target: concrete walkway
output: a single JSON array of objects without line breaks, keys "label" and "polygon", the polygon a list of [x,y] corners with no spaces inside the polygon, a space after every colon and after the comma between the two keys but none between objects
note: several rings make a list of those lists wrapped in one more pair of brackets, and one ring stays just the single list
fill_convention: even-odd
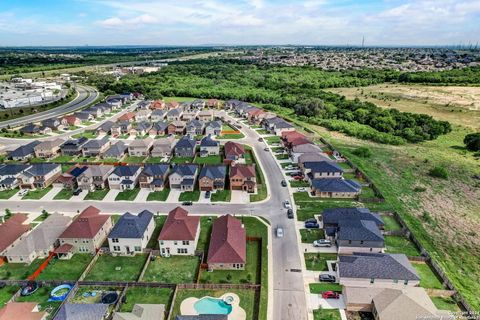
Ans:
[{"label": "concrete walkway", "polygon": [[151,191],[150,189],[142,188],[141,188],[134,201],[137,202],[146,202],[147,200],[147,198]]},{"label": "concrete walkway", "polygon": [[116,197],[120,192],[120,190],[112,189],[113,190],[109,190],[109,191],[102,201],[109,202],[114,202]]},{"label": "concrete walkway", "polygon": [[75,196],[75,195],[70,198],[70,201],[73,201],[78,202],[83,201],[83,200],[86,196],[88,194],[88,190],[82,190],[82,192],[77,196]]},{"label": "concrete walkway", "polygon": [[48,193],[41,198],[42,201],[48,201],[53,200],[53,198],[64,188],[60,187],[53,187]]},{"label": "concrete walkway", "polygon": [[180,200],[178,200],[181,193],[181,191],[179,190],[171,189],[167,199],[166,202],[169,203],[176,203]]}]

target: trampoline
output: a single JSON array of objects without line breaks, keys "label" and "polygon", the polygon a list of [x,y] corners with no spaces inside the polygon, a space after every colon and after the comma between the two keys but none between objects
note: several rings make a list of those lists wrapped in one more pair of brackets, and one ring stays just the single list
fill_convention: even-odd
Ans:
[{"label": "trampoline", "polygon": [[64,301],[68,294],[72,288],[72,286],[68,284],[64,284],[56,287],[51,291],[49,300],[47,301]]},{"label": "trampoline", "polygon": [[119,297],[118,293],[116,292],[107,292],[102,296],[101,303],[106,304],[112,304],[116,303]]},{"label": "trampoline", "polygon": [[39,287],[36,281],[29,281],[21,290],[21,296],[29,296],[33,294]]}]

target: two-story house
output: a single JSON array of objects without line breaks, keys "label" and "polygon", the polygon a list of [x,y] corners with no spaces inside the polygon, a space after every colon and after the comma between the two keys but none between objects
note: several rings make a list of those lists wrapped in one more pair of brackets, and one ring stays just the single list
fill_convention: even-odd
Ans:
[{"label": "two-story house", "polygon": [[64,140],[60,139],[55,139],[53,140],[48,140],[41,143],[34,147],[35,156],[38,158],[47,158],[47,159],[55,157],[59,155],[61,150],[60,146],[64,143]]},{"label": "two-story house", "polygon": [[203,122],[202,122],[198,120],[194,119],[190,121],[189,121],[186,126],[186,134],[193,136],[200,135],[204,134],[203,133],[204,127],[205,126]]},{"label": "two-story house", "polygon": [[150,118],[152,122],[157,122],[162,121],[164,120],[166,115],[166,111],[165,110],[157,109],[151,113],[151,118]]},{"label": "two-story house", "polygon": [[145,122],[149,121],[151,113],[152,113],[151,110],[147,109],[141,109],[136,112],[136,117],[135,115],[136,121],[141,122]]},{"label": "two-story house", "polygon": [[185,110],[182,114],[182,120],[185,121],[189,122],[197,118],[198,110],[193,110],[187,109],[189,110]]},{"label": "two-story house", "polygon": [[180,207],[178,207],[171,211],[170,211],[158,238],[160,251],[161,255],[165,256],[176,255],[194,255],[197,245],[200,233],[200,218],[197,216],[189,216],[188,212]]},{"label": "two-story house", "polygon": [[8,158],[13,160],[16,161],[24,161],[34,157],[35,153],[35,147],[41,143],[40,141],[32,141],[32,142],[22,145],[8,153]]},{"label": "two-story house", "polygon": [[250,193],[255,193],[257,188],[256,178],[255,165],[253,164],[249,165],[239,164],[230,167],[230,186],[231,190],[241,190],[246,191]]},{"label": "two-story house", "polygon": [[82,149],[83,145],[89,140],[85,137],[81,137],[77,139],[72,139],[68,140],[61,145],[60,147],[61,153],[62,155],[71,156],[76,156],[82,154]]},{"label": "two-story house", "polygon": [[222,130],[222,122],[220,121],[211,121],[207,123],[205,127],[205,135],[209,135],[214,136],[220,135]]},{"label": "two-story house", "polygon": [[31,165],[21,164],[0,164],[0,190],[10,190],[16,188],[20,182],[19,178],[22,172],[27,169]]},{"label": "two-story house", "polygon": [[108,181],[110,189],[125,190],[132,190],[137,186],[138,182],[138,178],[141,171],[142,171],[140,166],[132,165],[126,166],[117,166],[109,176]]},{"label": "two-story house", "polygon": [[168,125],[166,122],[158,121],[160,122],[153,123],[152,127],[149,129],[148,134],[151,136],[161,135],[165,135],[167,131]]},{"label": "two-story house", "polygon": [[154,157],[159,157],[161,158],[166,157],[170,157],[172,154],[175,144],[175,139],[173,136],[169,136],[164,138],[156,139],[153,144],[153,147],[151,152],[151,156]]},{"label": "two-story house", "polygon": [[108,236],[108,242],[110,251],[114,256],[119,255],[134,255],[143,252],[152,236],[155,226],[153,215],[150,211],[145,210],[136,215],[134,215],[128,212],[122,215],[113,227]]},{"label": "two-story house", "polygon": [[123,141],[117,141],[117,142],[111,145],[101,156],[105,159],[115,159],[119,161],[126,155],[127,151],[127,147]]},{"label": "two-story house", "polygon": [[226,166],[220,165],[204,165],[201,170],[198,178],[199,182],[199,190],[204,191],[223,190],[225,188],[226,170]]},{"label": "two-story house", "polygon": [[225,143],[224,148],[224,163],[227,164],[231,164],[232,162],[239,163],[244,163],[245,159],[245,153],[246,155],[245,149],[243,145],[235,142],[229,141]]},{"label": "two-story house", "polygon": [[187,122],[176,120],[178,121],[173,121],[168,125],[167,129],[167,133],[170,135],[182,135],[185,133],[186,123]]},{"label": "two-story house", "polygon": [[152,125],[150,122],[142,121],[133,126],[130,130],[129,133],[131,136],[143,136],[147,134],[152,127]]},{"label": "two-story house", "polygon": [[207,157],[213,155],[219,155],[220,153],[220,145],[218,141],[212,139],[211,136],[206,136],[201,140],[200,147],[200,157]]},{"label": "two-story house", "polygon": [[203,109],[205,110],[200,111],[197,116],[197,119],[203,123],[208,122],[213,120],[213,110]]},{"label": "two-story house", "polygon": [[174,151],[176,157],[195,157],[196,141],[188,136],[184,136],[176,143]]},{"label": "two-story house", "polygon": [[77,177],[77,183],[79,188],[83,190],[93,191],[96,190],[105,189],[108,185],[108,178],[114,169],[114,166],[110,165],[90,165],[86,170]]},{"label": "two-story house", "polygon": [[198,174],[198,165],[194,164],[177,164],[172,168],[172,172],[169,176],[169,184],[171,189],[178,189],[182,191],[193,191],[195,186],[196,181]]},{"label": "two-story house", "polygon": [[82,146],[82,152],[83,156],[99,156],[102,154],[110,147],[111,143],[108,137],[106,136],[100,139],[92,139],[90,140]]},{"label": "two-story house", "polygon": [[146,164],[143,169],[139,176],[139,182],[140,188],[148,189],[154,191],[160,191],[164,189],[166,182],[168,182],[167,177],[169,169],[169,164]]},{"label": "two-story house", "polygon": [[175,108],[177,109],[172,109],[167,112],[166,116],[168,121],[180,121],[182,118],[183,111],[179,108]]},{"label": "two-story house", "polygon": [[150,137],[146,137],[148,138],[133,140],[128,146],[128,154],[131,156],[141,157],[145,157],[149,155],[154,141],[155,140]]},{"label": "two-story house", "polygon": [[48,187],[60,176],[62,172],[60,164],[46,163],[37,163],[32,165],[26,169],[19,175],[20,185],[20,189],[31,189],[40,188],[42,189]]}]

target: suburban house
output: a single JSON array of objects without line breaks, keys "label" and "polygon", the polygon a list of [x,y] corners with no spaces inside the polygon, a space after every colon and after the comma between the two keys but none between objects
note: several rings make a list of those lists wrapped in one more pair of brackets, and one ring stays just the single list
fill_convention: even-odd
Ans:
[{"label": "suburban house", "polygon": [[153,191],[159,191],[163,190],[167,181],[167,177],[169,169],[169,164],[146,164],[143,169],[139,176],[139,184],[140,188],[149,189]]},{"label": "suburban house", "polygon": [[204,100],[200,99],[196,99],[192,102],[191,103],[191,107],[197,109],[201,110],[202,109],[204,108],[206,103],[205,102]]},{"label": "suburban house", "polygon": [[143,136],[147,134],[152,127],[152,124],[149,122],[143,121],[138,123],[130,129],[129,134],[132,136]]},{"label": "suburban house", "polygon": [[82,154],[82,149],[83,145],[89,140],[85,137],[81,137],[77,139],[72,139],[68,140],[65,142],[60,146],[61,154],[67,156],[76,156]]},{"label": "suburban house", "polygon": [[46,163],[37,163],[32,165],[21,173],[19,177],[20,181],[20,189],[26,189],[45,188],[49,186],[60,176],[62,172],[60,164]]},{"label": "suburban house", "polygon": [[113,316],[113,320],[148,320],[153,319],[160,320],[164,320],[165,316],[165,304],[135,304],[131,312],[120,312],[116,311]]},{"label": "suburban house", "polygon": [[92,139],[90,140],[82,146],[82,152],[83,156],[95,156],[93,157],[99,156],[105,152],[110,146],[111,142],[107,136],[104,137],[100,139]]},{"label": "suburban house", "polygon": [[16,320],[14,319],[23,320],[43,320],[47,319],[48,315],[47,311],[40,311],[38,303],[34,302],[18,302],[10,301],[3,306],[0,310],[0,319],[5,320]]},{"label": "suburban house", "polygon": [[154,140],[152,149],[151,154],[152,157],[169,157],[173,154],[172,153],[175,143],[175,139],[173,136],[169,136],[171,137],[162,138]]},{"label": "suburban house", "polygon": [[141,167],[134,165],[129,165],[125,166],[118,166],[114,168],[113,172],[109,175],[108,180],[109,185],[110,189],[125,190],[132,190],[137,186],[138,180],[139,175],[141,171]]},{"label": "suburban house", "polygon": [[353,255],[340,255],[337,265],[337,270],[340,284],[346,286],[381,288],[402,288],[406,286],[419,286],[420,278],[408,259],[406,255],[402,254],[366,253],[353,253]]},{"label": "suburban house", "polygon": [[167,103],[166,104],[166,108],[169,110],[174,109],[179,107],[179,103],[175,101],[171,101]]},{"label": "suburban house", "polygon": [[30,135],[39,134],[40,132],[40,127],[41,126],[30,123],[23,127],[19,130],[20,132],[25,134],[26,135]]},{"label": "suburban house", "polygon": [[68,116],[64,116],[61,120],[61,124],[65,127],[73,126],[77,126],[81,125],[81,121],[82,122],[77,116],[73,115],[66,115]]},{"label": "suburban house", "polygon": [[152,122],[156,122],[163,121],[166,115],[166,113],[165,111],[160,109],[155,109],[151,114],[150,119]]},{"label": "suburban house", "polygon": [[53,187],[60,187],[66,189],[73,190],[77,188],[78,186],[77,178],[84,172],[88,169],[88,166],[82,166],[78,165],[80,166],[73,166],[59,176],[53,183]]},{"label": "suburban house", "polygon": [[86,170],[77,177],[77,181],[78,187],[83,190],[94,191],[100,189],[104,189],[108,186],[107,181],[108,181],[108,177],[115,167],[111,165],[90,165]]},{"label": "suburban house", "polygon": [[220,121],[211,121],[210,123],[209,121],[205,127],[205,135],[209,135],[213,136],[220,135],[222,130],[222,122]]},{"label": "suburban house", "polygon": [[241,190],[246,191],[250,193],[255,193],[257,187],[256,182],[256,178],[255,165],[253,164],[249,165],[237,164],[230,167],[230,186],[231,190]]},{"label": "suburban house", "polygon": [[[304,154],[320,154],[322,153],[322,149],[318,146],[314,144],[303,144],[301,145],[295,146],[290,149],[289,150],[289,154],[291,159],[293,163],[298,163],[299,157]],[[323,160],[318,160],[321,161]]]},{"label": "suburban house", "polygon": [[60,308],[55,317],[54,320],[81,320],[85,319],[92,320],[105,320],[109,318],[110,313],[108,304],[96,303],[64,303]]},{"label": "suburban house", "polygon": [[57,131],[63,129],[64,127],[61,123],[59,119],[55,118],[51,118],[41,121],[41,126],[50,128],[53,131]]},{"label": "suburban house", "polygon": [[354,180],[350,180],[339,178],[324,178],[320,179],[315,179],[311,180],[311,184],[312,194],[319,197],[326,198],[354,198],[360,194],[361,190],[361,185]]},{"label": "suburban house", "polygon": [[[110,134],[112,138],[115,138],[121,135],[122,133],[122,126],[118,123],[114,123],[110,129]],[[129,124],[128,121],[127,123]]]},{"label": "suburban house", "polygon": [[112,133],[112,127],[116,126],[115,125],[115,122],[111,121],[106,121],[100,125],[101,126],[97,127],[96,132],[97,135],[107,135]]},{"label": "suburban house", "polygon": [[131,156],[144,157],[148,156],[153,145],[154,139],[148,137],[146,138],[133,140],[128,146],[128,154]]},{"label": "suburban house", "polygon": [[199,189],[202,191],[223,190],[225,187],[226,170],[226,166],[220,165],[206,165],[202,167],[199,176]]},{"label": "suburban house", "polygon": [[189,136],[184,136],[177,142],[174,149],[175,155],[177,157],[195,157],[196,142],[193,138],[192,140]]},{"label": "suburban house", "polygon": [[104,109],[100,108],[94,106],[90,106],[92,107],[87,108],[81,111],[83,112],[91,114],[94,118],[99,118],[103,116],[103,110]]},{"label": "suburban house", "polygon": [[94,119],[93,115],[87,112],[80,111],[75,113],[74,112],[74,116],[78,118],[82,123],[90,121]]},{"label": "suburban house", "polygon": [[241,221],[228,214],[216,219],[213,223],[211,237],[208,251],[207,262],[209,270],[242,270],[245,268],[246,260],[246,232]]},{"label": "suburban house", "polygon": [[119,141],[112,145],[100,156],[105,159],[112,158],[116,159],[120,161],[125,155],[127,152],[127,147],[123,141]]},{"label": "suburban house", "polygon": [[211,110],[205,109],[201,111],[200,111],[197,116],[197,119],[202,122],[206,122],[214,120],[213,119],[213,111]]},{"label": "suburban house", "polygon": [[168,121],[178,121],[182,119],[182,116],[183,112],[181,109],[177,108],[176,109],[172,109],[167,112],[166,116]]},{"label": "suburban house", "polygon": [[203,138],[200,143],[200,157],[207,157],[213,155],[219,155],[220,153],[220,143],[217,141],[212,139],[210,135]]},{"label": "suburban house", "polygon": [[438,310],[428,295],[424,288],[408,286],[400,289],[344,286],[342,292],[344,298],[347,311],[355,312],[372,313],[374,320],[411,320],[426,319],[449,320],[455,319],[455,315],[448,311]]},{"label": "suburban house", "polygon": [[193,191],[195,187],[196,180],[198,175],[198,165],[194,164],[177,164],[172,168],[172,172],[169,176],[169,184],[171,189],[179,189],[182,191]]},{"label": "suburban house", "polygon": [[197,111],[199,110],[185,110],[182,114],[182,120],[185,121],[189,122],[195,119],[196,119],[197,116],[199,112]]},{"label": "suburban house", "polygon": [[273,134],[277,135],[278,136],[282,136],[282,133],[289,131],[294,131],[295,129],[292,124],[289,123],[282,118],[278,117],[274,117],[276,118],[264,119],[263,121],[265,129],[266,130]]},{"label": "suburban house", "polygon": [[161,122],[161,121],[153,124],[151,128],[149,129],[148,134],[152,136],[161,135],[165,135],[167,131],[168,125],[166,122]]},{"label": "suburban house", "polygon": [[168,216],[163,226],[158,238],[160,251],[161,255],[165,256],[174,255],[194,255],[197,245],[200,233],[200,216],[189,216],[188,212],[180,207],[178,207],[169,212]]},{"label": "suburban house", "polygon": [[10,218],[0,225],[0,235],[1,233],[0,242],[0,256],[4,256],[5,251],[12,247],[17,243],[23,239],[23,235],[30,230],[30,226],[27,222],[25,225],[25,223],[29,217],[25,214],[13,214]]},{"label": "suburban house", "polygon": [[135,255],[136,253],[140,253],[146,248],[149,241],[155,228],[155,224],[153,214],[149,210],[144,210],[137,215],[133,215],[128,212],[122,215],[113,227],[108,236],[108,241],[110,252],[114,255]]},{"label": "suburban house", "polygon": [[53,140],[48,140],[41,143],[34,147],[35,156],[39,158],[51,158],[55,157],[60,154],[60,147],[64,142],[64,140],[60,139],[55,139]]},{"label": "suburban house", "polygon": [[136,116],[135,117],[138,122],[148,121],[150,118],[151,112],[152,114],[151,110],[147,109],[141,109],[136,112]]},{"label": "suburban house", "polygon": [[288,149],[290,149],[296,146],[304,144],[312,144],[312,143],[304,134],[300,133],[297,131],[287,131],[282,133],[281,138],[285,147]]},{"label": "suburban house", "polygon": [[16,188],[19,184],[19,180],[20,174],[31,165],[19,164],[0,164],[0,190],[8,190]]},{"label": "suburban house", "polygon": [[[128,121],[124,120],[122,121],[118,121],[117,124],[119,127],[120,131],[122,134],[126,134],[129,133],[132,127],[132,123]],[[112,126],[112,132],[114,131],[114,127],[117,132],[117,130],[114,126],[113,128]]]},{"label": "suburban house", "polygon": [[245,156],[245,150],[244,146],[238,143],[230,141],[229,141],[225,143],[224,148],[224,163],[229,164],[233,162],[239,163],[244,162]]},{"label": "suburban house", "polygon": [[298,156],[297,165],[303,170],[307,164],[308,163],[313,162],[328,161],[332,161],[328,156],[327,154],[323,153],[305,153]]},{"label": "suburban house", "polygon": [[167,129],[167,133],[170,135],[175,135],[175,134],[179,135],[183,135],[185,131],[186,125],[187,124],[183,121],[177,120],[176,121],[172,121],[168,126]]},{"label": "suburban house", "polygon": [[100,210],[92,206],[89,206],[81,212],[59,237],[59,241],[60,245],[59,249],[63,252],[68,246],[68,254],[63,254],[65,258],[71,257],[71,254],[76,253],[95,253],[101,246],[112,229],[113,223],[110,215],[100,214]]},{"label": "suburban house", "polygon": [[4,255],[7,259],[9,263],[24,263],[29,264],[38,258],[46,258],[53,249],[58,246],[58,238],[65,230],[71,222],[72,218],[57,213],[53,213],[46,218],[40,225],[35,228],[12,247],[6,251]]},{"label": "suburban house", "polygon": [[328,179],[332,178],[335,179],[342,178],[344,170],[340,166],[334,162],[330,161],[320,161],[318,162],[308,162],[304,164],[303,171],[305,175],[309,180],[318,179],[324,179],[324,178]]},{"label": "suburban house", "polygon": [[23,161],[32,158],[35,154],[35,152],[34,148],[42,142],[39,141],[33,141],[29,143],[21,146],[9,152],[8,155],[9,158],[15,161]]},{"label": "suburban house", "polygon": [[118,121],[121,122],[125,121],[127,122],[131,122],[135,121],[135,113],[133,112],[127,112],[125,113],[119,117],[118,116]]},{"label": "suburban house", "polygon": [[155,110],[165,109],[166,108],[166,104],[165,101],[161,100],[154,100],[150,105],[150,109]]},{"label": "suburban house", "polygon": [[199,121],[200,120],[193,119],[188,122],[186,126],[186,134],[193,136],[200,135],[204,134],[203,133],[204,127],[204,123]]},{"label": "suburban house", "polygon": [[207,106],[211,108],[219,108],[221,105],[221,101],[217,99],[209,99],[208,101],[207,99],[206,106]]}]

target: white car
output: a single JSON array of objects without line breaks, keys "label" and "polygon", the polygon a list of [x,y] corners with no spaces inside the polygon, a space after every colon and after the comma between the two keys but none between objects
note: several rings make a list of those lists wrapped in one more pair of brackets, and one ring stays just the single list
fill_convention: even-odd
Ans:
[{"label": "white car", "polygon": [[289,201],[287,200],[285,200],[284,203],[283,202],[285,208],[287,209],[291,209],[291,205]]},{"label": "white car", "polygon": [[324,239],[314,240],[313,245],[315,247],[331,247],[332,244],[330,240],[328,240]]},{"label": "white car", "polygon": [[278,238],[282,238],[284,234],[283,229],[282,227],[277,227],[276,230],[276,235]]},{"label": "white car", "polygon": [[303,187],[301,187],[296,190],[299,192],[304,192],[307,190]]},{"label": "white car", "polygon": [[20,196],[25,196],[28,192],[30,190],[26,189],[21,190],[18,194]]}]

